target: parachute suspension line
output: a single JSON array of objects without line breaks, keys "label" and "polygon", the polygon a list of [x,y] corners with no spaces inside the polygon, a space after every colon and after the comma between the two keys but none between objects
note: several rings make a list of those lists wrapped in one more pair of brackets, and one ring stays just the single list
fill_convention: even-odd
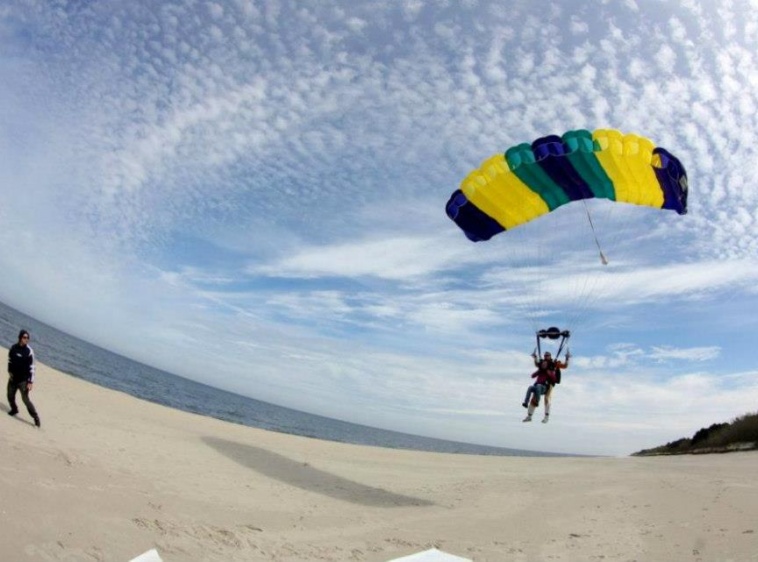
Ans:
[{"label": "parachute suspension line", "polygon": [[595,243],[598,249],[601,262],[604,265],[608,265],[608,261],[602,250],[597,236],[590,212],[585,200],[583,200],[584,206],[589,224],[591,228]]},{"label": "parachute suspension line", "polygon": [[510,236],[506,243],[508,256],[505,261],[512,271],[518,270],[524,273],[524,280],[528,285],[527,289],[513,295],[514,301],[512,305],[524,318],[534,331],[537,331],[544,315],[546,306],[544,294],[546,281],[544,272],[545,262],[550,251],[546,244],[535,237],[533,225],[524,225],[511,231]]}]

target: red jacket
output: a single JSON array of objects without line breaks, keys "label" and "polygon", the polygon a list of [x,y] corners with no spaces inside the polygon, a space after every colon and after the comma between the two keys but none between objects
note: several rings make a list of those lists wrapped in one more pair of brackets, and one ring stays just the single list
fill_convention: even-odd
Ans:
[{"label": "red jacket", "polygon": [[551,369],[539,369],[531,375],[532,378],[536,378],[535,384],[546,384],[555,385],[556,383],[555,371]]}]

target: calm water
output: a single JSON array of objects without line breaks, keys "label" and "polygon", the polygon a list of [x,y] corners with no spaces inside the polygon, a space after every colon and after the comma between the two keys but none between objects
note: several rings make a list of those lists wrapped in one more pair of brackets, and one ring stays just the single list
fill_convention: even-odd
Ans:
[{"label": "calm water", "polygon": [[373,428],[309,414],[234,394],[186,379],[148,366],[113,353],[71,336],[0,303],[0,343],[7,348],[15,343],[19,329],[24,328],[32,333],[32,344],[37,360],[58,370],[107,388],[118,390],[139,398],[174,408],[223,420],[263,429],[334,441],[365,445],[439,452],[510,456],[561,456],[551,454],[453,442]]}]

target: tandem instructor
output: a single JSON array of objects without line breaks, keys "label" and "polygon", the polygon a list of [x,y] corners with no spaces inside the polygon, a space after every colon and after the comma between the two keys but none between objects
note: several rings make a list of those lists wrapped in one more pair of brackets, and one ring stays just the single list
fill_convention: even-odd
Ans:
[{"label": "tandem instructor", "polygon": [[40,419],[34,406],[29,397],[33,387],[35,368],[33,351],[29,345],[30,333],[22,329],[18,336],[18,342],[10,348],[8,358],[8,367],[9,379],[7,389],[7,396],[10,408],[9,415],[14,417],[19,411],[15,399],[17,391],[20,391],[22,399],[36,426],[41,427]]}]

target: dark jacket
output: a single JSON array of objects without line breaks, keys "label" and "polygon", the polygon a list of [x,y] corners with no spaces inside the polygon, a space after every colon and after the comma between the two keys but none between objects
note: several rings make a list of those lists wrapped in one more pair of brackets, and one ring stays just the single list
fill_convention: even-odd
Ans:
[{"label": "dark jacket", "polygon": [[24,382],[34,382],[34,372],[35,374],[34,356],[32,348],[28,345],[24,346],[15,343],[9,350],[8,361],[8,372],[15,383]]}]

